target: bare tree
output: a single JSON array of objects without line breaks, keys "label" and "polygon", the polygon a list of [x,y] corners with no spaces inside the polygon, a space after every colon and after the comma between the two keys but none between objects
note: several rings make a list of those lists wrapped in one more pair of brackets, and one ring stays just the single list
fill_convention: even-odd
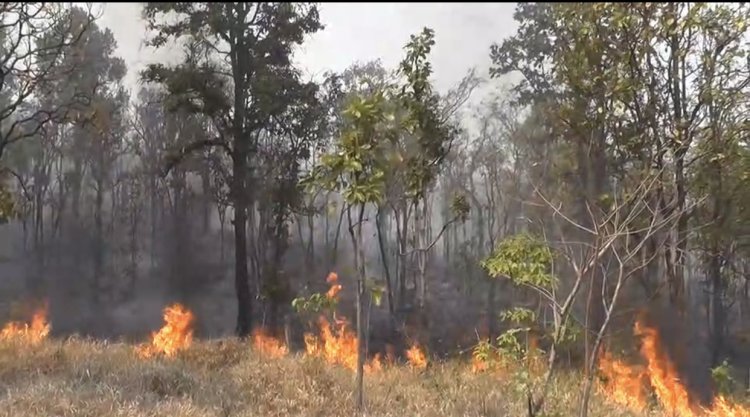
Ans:
[{"label": "bare tree", "polygon": [[63,4],[10,2],[0,4],[0,37],[2,41],[0,48],[0,124],[0,158],[8,145],[36,134],[49,122],[64,120],[75,107],[85,103],[89,92],[76,91],[47,106],[22,111],[22,105],[35,96],[48,93],[57,86],[58,82],[75,71],[76,66],[65,60],[65,52],[82,39],[94,19],[93,15],[78,8],[66,8]]}]

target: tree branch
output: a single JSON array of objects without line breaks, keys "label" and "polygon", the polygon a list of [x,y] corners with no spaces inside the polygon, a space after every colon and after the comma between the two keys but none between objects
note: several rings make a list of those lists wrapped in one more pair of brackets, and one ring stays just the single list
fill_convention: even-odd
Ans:
[{"label": "tree branch", "polygon": [[191,143],[177,150],[175,153],[166,156],[166,163],[161,177],[166,177],[173,168],[184,160],[184,158],[196,151],[208,148],[219,147],[225,150],[227,154],[231,154],[232,150],[228,143],[219,137],[217,138],[198,140]]}]

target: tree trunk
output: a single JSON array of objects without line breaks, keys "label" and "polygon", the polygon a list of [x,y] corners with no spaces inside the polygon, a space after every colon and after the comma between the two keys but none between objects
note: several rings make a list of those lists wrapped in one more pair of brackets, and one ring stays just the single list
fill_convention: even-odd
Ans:
[{"label": "tree trunk", "polygon": [[489,278],[490,280],[488,294],[487,310],[488,318],[488,336],[490,341],[494,341],[498,334],[496,313],[497,309],[496,302],[497,282],[497,279]]},{"label": "tree trunk", "polygon": [[355,404],[358,411],[364,410],[364,373],[366,336],[365,331],[365,324],[363,314],[363,301],[366,273],[364,258],[362,231],[362,224],[364,216],[364,205],[361,203],[358,209],[357,223],[352,225],[351,212],[351,206],[347,210],[347,216],[349,220],[349,229],[352,242],[354,249],[354,262],[357,273],[356,314],[357,340],[357,359],[356,382]]},{"label": "tree trunk", "polygon": [[92,300],[95,304],[99,302],[99,293],[101,286],[101,282],[103,271],[103,259],[104,255],[103,246],[104,242],[103,231],[103,220],[102,216],[104,185],[102,179],[97,179],[95,201],[94,212],[95,232],[93,252],[94,258],[92,292]]},{"label": "tree trunk", "polygon": [[[248,45],[245,44],[243,22],[238,22],[237,27],[233,28],[233,32],[243,32],[236,34],[237,43],[233,46],[231,55],[234,86],[234,118],[232,126],[234,149],[232,153],[233,171],[234,226],[235,242],[235,287],[238,304],[238,312],[236,332],[239,337],[244,338],[250,334],[252,325],[252,299],[249,280],[247,257],[247,210],[249,206],[247,193],[248,159],[250,148],[250,139],[246,130],[245,118],[246,114],[246,88],[247,81],[245,76],[248,66]],[[237,16],[244,16],[244,9],[246,5],[238,3],[233,6],[237,9]]]},{"label": "tree trunk", "polygon": [[376,228],[379,248],[385,276],[388,305],[390,316],[393,320],[394,314],[393,295],[391,278],[387,255],[383,239],[382,226],[382,211],[379,207],[376,216]]},{"label": "tree trunk", "polygon": [[[580,144],[578,152],[579,176],[583,183],[585,192],[582,197],[579,209],[579,223],[591,229],[597,220],[591,216],[599,214],[600,198],[607,189],[607,158],[605,152],[603,134],[596,134],[591,144]],[[584,333],[585,359],[587,363],[592,356],[592,348],[594,340],[590,336],[590,329],[599,329],[604,321],[602,302],[597,298],[602,291],[603,274],[596,268],[591,268],[588,272],[587,282],[588,290],[584,323],[585,329]],[[581,232],[581,242],[587,242],[596,238],[585,232]]]},{"label": "tree trunk", "polygon": [[417,279],[417,305],[422,313],[426,313],[427,291],[427,285],[426,270],[429,251],[427,248],[429,244],[428,239],[428,225],[429,221],[428,216],[428,205],[426,200],[423,200],[421,207],[415,204],[415,211],[416,217],[415,222],[416,236],[415,236],[417,252],[416,251],[418,272]]},{"label": "tree trunk", "polygon": [[34,214],[33,218],[34,228],[34,248],[35,264],[30,281],[30,291],[34,296],[38,296],[43,287],[45,268],[44,231],[44,216],[43,203],[44,205],[41,183],[38,172],[35,179],[33,210]]},{"label": "tree trunk", "polygon": [[209,192],[210,186],[210,179],[208,165],[203,163],[201,170],[202,188],[202,194],[201,198],[202,206],[202,214],[203,230],[204,234],[208,233],[210,229],[210,222],[211,200]]},{"label": "tree trunk", "polygon": [[221,204],[217,204],[217,208],[220,225],[220,263],[223,269],[224,266],[225,254],[225,224],[226,208]]},{"label": "tree trunk", "polygon": [[725,320],[725,315],[723,303],[724,286],[721,275],[721,262],[719,253],[715,253],[711,255],[708,267],[709,277],[712,289],[711,293],[712,337],[711,350],[712,366],[716,366],[720,364],[723,348]]},{"label": "tree trunk", "polygon": [[174,203],[172,215],[172,234],[174,241],[170,243],[171,249],[171,256],[170,263],[171,267],[170,280],[174,289],[183,298],[187,296],[189,292],[189,288],[191,284],[188,280],[186,260],[191,258],[188,250],[188,246],[190,239],[189,229],[190,225],[187,219],[187,211],[188,201],[186,186],[186,173],[179,169],[175,169],[172,174],[173,178]]},{"label": "tree trunk", "polygon": [[332,269],[335,265],[337,261],[338,251],[338,243],[340,238],[341,228],[343,221],[344,215],[347,211],[347,204],[342,202],[341,210],[339,214],[339,218],[337,224],[333,244],[333,248],[331,249],[331,253],[330,264],[328,270]]},{"label": "tree trunk", "polygon": [[151,175],[151,178],[149,186],[150,212],[150,262],[151,268],[154,268],[156,264],[156,251],[158,212],[159,211],[157,182],[155,175]]},{"label": "tree trunk", "polygon": [[401,254],[407,253],[408,220],[407,204],[404,201],[400,206],[400,210],[396,214],[398,249],[398,272],[397,276],[398,286],[398,299],[397,297],[398,308],[403,308],[406,304],[406,286],[407,264],[407,256]]},{"label": "tree trunk", "polygon": [[309,259],[309,263],[307,264],[308,270],[312,270],[314,266],[315,262],[315,249],[314,226],[314,215],[309,214],[306,216],[308,231],[308,252],[309,256],[305,259]]},{"label": "tree trunk", "polygon": [[605,312],[604,313],[605,317],[600,328],[597,329],[596,336],[593,345],[591,355],[587,360],[585,365],[586,371],[584,385],[581,398],[580,417],[587,417],[591,393],[595,374],[595,370],[598,363],[598,357],[603,340],[611,320],[613,312],[616,306],[624,280],[625,276],[622,265],[619,271],[617,282],[611,299]]},{"label": "tree trunk", "polygon": [[269,320],[269,328],[274,335],[279,329],[279,320],[280,314],[291,301],[291,288],[286,275],[282,270],[282,263],[283,257],[287,249],[287,242],[288,234],[285,224],[285,218],[283,204],[284,195],[277,195],[277,208],[273,216],[274,228],[271,238],[272,242],[272,257],[269,270],[267,274],[268,279],[267,288],[271,290],[266,292],[270,303]]},{"label": "tree trunk", "polygon": [[233,158],[234,182],[234,220],[233,224],[235,240],[235,287],[238,305],[238,311],[236,333],[241,338],[247,337],[251,333],[252,317],[252,300],[249,279],[247,259],[247,239],[246,234],[247,212],[245,190],[246,153],[241,151],[239,146]]},{"label": "tree trunk", "polygon": [[[129,204],[131,212],[130,246],[130,268],[131,270],[129,286],[127,293],[127,298],[131,298],[135,293],[136,284],[138,279],[138,257],[139,253],[138,242],[140,219],[140,205],[136,198],[131,195]],[[134,185],[134,187],[139,187],[139,185]],[[139,195],[140,193],[135,194]]]}]

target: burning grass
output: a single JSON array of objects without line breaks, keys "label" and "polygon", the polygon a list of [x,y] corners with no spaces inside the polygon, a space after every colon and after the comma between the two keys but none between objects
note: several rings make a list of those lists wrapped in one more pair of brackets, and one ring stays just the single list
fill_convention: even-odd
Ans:
[{"label": "burning grass", "polygon": [[42,307],[36,310],[33,314],[30,323],[16,322],[8,322],[0,331],[0,340],[15,340],[21,343],[37,344],[46,339],[49,334],[51,327],[47,319],[48,305],[45,303]]},{"label": "burning grass", "polygon": [[640,354],[647,365],[630,365],[613,357],[605,351],[598,366],[605,378],[599,389],[605,397],[634,411],[644,411],[648,405],[646,393],[649,389],[653,392],[657,403],[667,414],[676,417],[750,417],[750,407],[738,404],[720,395],[715,398],[709,407],[704,407],[694,398],[681,380],[680,376],[673,362],[663,349],[661,336],[656,329],[647,325],[642,318],[635,322],[634,333],[641,338]]},{"label": "burning grass", "polygon": [[420,346],[415,343],[406,351],[406,356],[409,364],[412,368],[419,369],[425,369],[428,363],[427,358],[424,352],[420,347]]},{"label": "burning grass", "polygon": [[179,351],[184,349],[190,346],[192,342],[194,316],[192,312],[180,304],[176,303],[164,309],[163,317],[165,324],[159,331],[153,333],[151,343],[142,345],[136,348],[138,355],[143,358],[149,358],[161,354],[167,357],[172,357]]},{"label": "burning grass", "polygon": [[[63,341],[47,340],[50,326],[46,319],[46,305],[34,313],[30,323],[11,322],[0,331],[0,386],[6,394],[0,397],[0,407],[12,416],[42,415],[205,416],[213,415],[262,416],[314,415],[339,416],[355,415],[350,394],[354,391],[352,373],[357,367],[357,340],[346,319],[333,315],[333,323],[322,314],[318,319],[319,334],[305,334],[306,351],[292,355],[283,342],[260,329],[255,331],[250,342],[231,340],[193,343],[193,313],[178,303],[164,308],[164,326],[153,334],[150,342],[135,347],[74,339]],[[416,342],[404,352],[406,364],[396,364],[392,350],[387,353],[385,363],[379,353],[372,356],[365,363],[368,416],[521,415],[527,410],[523,375],[542,374],[544,364],[535,339],[528,341],[529,353],[521,363],[487,354],[474,356],[471,363],[457,359],[429,364],[427,354]],[[604,351],[598,368],[602,377],[589,416],[750,417],[750,409],[720,395],[706,408],[690,396],[669,356],[664,352],[658,331],[639,319],[634,330],[640,340],[642,364],[631,364]],[[546,401],[550,415],[574,415],[577,411],[580,374],[560,372],[556,378]],[[334,273],[326,279],[331,286],[327,296],[334,299],[341,288]]]},{"label": "burning grass", "polygon": [[[351,394],[354,389],[354,379],[348,367],[330,364],[324,357],[287,353],[275,339],[258,332],[252,341],[242,342],[233,339],[216,341],[199,341],[167,358],[162,355],[143,360],[130,344],[112,344],[75,338],[63,341],[50,339],[39,342],[31,350],[18,343],[0,342],[0,387],[5,395],[0,396],[0,408],[8,415],[24,417],[44,415],[67,416],[218,416],[355,416]],[[525,415],[525,397],[518,388],[520,371],[509,365],[500,372],[475,373],[468,362],[456,359],[446,362],[433,362],[429,367],[418,372],[409,365],[384,366],[379,372],[371,372],[365,380],[368,416],[458,416]],[[560,373],[550,391],[549,412],[564,416],[576,415],[577,391],[582,376],[574,373]],[[622,417],[644,415],[665,417],[673,415],[654,407],[647,415],[619,405],[600,394],[593,401],[591,416]],[[258,339],[265,342],[259,346],[272,346],[270,350],[258,347]],[[732,403],[727,401],[720,406],[730,409]],[[733,414],[704,414],[711,417]]]},{"label": "burning grass", "polygon": [[[324,317],[319,317],[320,336],[316,336],[311,333],[305,334],[305,342],[306,354],[310,356],[323,358],[327,363],[335,365],[340,365],[352,371],[356,371],[357,367],[357,339],[353,332],[348,328],[348,322],[342,319],[338,321],[333,325]],[[364,368],[366,373],[371,373],[381,371],[383,367],[381,356],[377,354],[366,362]]]},{"label": "burning grass", "polygon": [[[167,416],[172,417],[195,416],[355,416],[351,397],[355,384],[351,371],[341,366],[331,366],[322,358],[290,354],[273,359],[237,340],[199,341],[165,360],[161,356],[142,361],[130,345],[105,343],[79,339],[65,341],[49,340],[41,342],[35,349],[26,349],[17,344],[0,343],[0,385],[4,394],[0,398],[0,407],[7,416]],[[457,360],[446,363],[434,363],[423,372],[416,372],[407,366],[389,366],[365,378],[368,416],[459,416],[522,415],[525,403],[522,395],[514,393],[514,378],[472,373],[467,364]],[[572,415],[577,404],[570,388],[578,375],[562,375],[553,389],[554,408],[562,415]],[[605,403],[596,402],[593,416],[617,417],[634,415]]]},{"label": "burning grass", "polygon": [[287,348],[283,342],[272,336],[262,329],[258,329],[253,332],[252,336],[254,348],[266,356],[273,358],[279,358],[285,356],[289,353]]}]

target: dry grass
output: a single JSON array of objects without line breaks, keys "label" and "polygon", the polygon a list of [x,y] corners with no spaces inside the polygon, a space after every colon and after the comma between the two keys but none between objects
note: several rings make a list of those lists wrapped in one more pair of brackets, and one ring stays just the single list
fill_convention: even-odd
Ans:
[{"label": "dry grass", "polygon": [[[253,351],[249,345],[233,341],[201,342],[172,359],[161,358],[144,360],[137,357],[132,346],[71,339],[66,341],[47,341],[37,346],[24,346],[10,342],[0,342],[0,416],[172,416],[355,416],[352,397],[354,382],[353,374],[345,369],[329,366],[314,358],[292,357],[269,359]],[[423,371],[412,370],[407,367],[391,367],[380,373],[366,377],[367,416],[525,416],[523,396],[514,389],[513,376],[473,374],[465,363],[454,361],[435,365]],[[575,416],[578,379],[575,375],[561,375],[554,385],[549,402],[548,415]],[[613,417],[632,415],[596,398],[590,415]]]}]

